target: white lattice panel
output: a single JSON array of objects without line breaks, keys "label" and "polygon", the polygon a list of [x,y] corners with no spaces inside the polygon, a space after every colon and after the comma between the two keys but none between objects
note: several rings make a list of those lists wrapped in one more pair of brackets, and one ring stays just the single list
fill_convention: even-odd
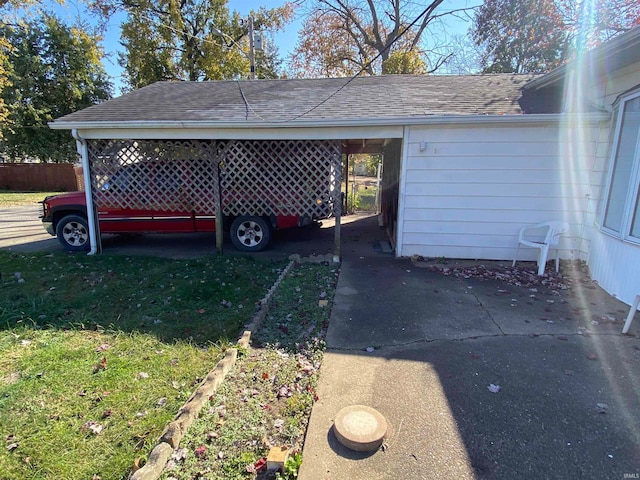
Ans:
[{"label": "white lattice panel", "polygon": [[110,208],[164,211],[194,212],[203,214],[215,212],[215,201],[217,197],[216,158],[216,146],[214,142],[196,141],[144,141],[116,140],[110,141],[100,140],[89,142],[89,155],[93,184],[94,200],[98,208]]},{"label": "white lattice panel", "polygon": [[288,141],[231,141],[221,149],[224,167],[221,172],[221,185],[223,209],[225,214],[235,216],[245,214],[270,215],[300,215],[307,214],[313,217],[324,218],[332,212],[333,205],[339,205],[334,197],[339,193],[341,149],[338,141],[316,141],[290,140]]},{"label": "white lattice panel", "polygon": [[227,215],[306,215],[322,218],[331,214],[334,205],[340,205],[339,199],[341,151],[339,141],[208,141],[94,140],[89,142],[89,156],[94,202],[99,209],[103,208],[175,212],[192,212],[203,215],[215,215],[218,196],[218,166],[220,163],[220,183],[223,211]]}]

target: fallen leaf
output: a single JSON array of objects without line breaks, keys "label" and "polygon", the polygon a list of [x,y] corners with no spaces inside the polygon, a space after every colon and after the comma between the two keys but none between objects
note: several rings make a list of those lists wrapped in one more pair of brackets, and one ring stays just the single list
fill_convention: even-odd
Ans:
[{"label": "fallen leaf", "polygon": [[142,457],[138,457],[134,459],[134,461],[132,471],[134,472],[140,469],[144,464],[144,459],[140,458]]},{"label": "fallen leaf", "polygon": [[104,356],[100,363],[94,365],[93,369],[93,373],[96,373],[102,370],[106,369],[107,364],[107,360]]},{"label": "fallen leaf", "polygon": [[277,396],[279,398],[281,398],[291,396],[291,393],[288,387],[284,386],[282,386],[278,389]]},{"label": "fallen leaf", "polygon": [[198,458],[202,458],[206,457],[207,447],[204,445],[200,445],[202,446],[197,447],[194,452],[196,457]]},{"label": "fallen leaf", "polygon": [[82,425],[82,429],[91,431],[92,433],[96,435],[100,434],[103,430],[104,426],[94,421],[89,421]]},{"label": "fallen leaf", "polygon": [[171,458],[178,462],[183,460],[186,459],[188,452],[186,448],[182,448],[177,450],[176,450],[172,453]]},{"label": "fallen leaf", "polygon": [[255,463],[253,466],[254,466],[256,472],[259,472],[267,468],[267,461],[265,457],[261,458],[257,461]]}]

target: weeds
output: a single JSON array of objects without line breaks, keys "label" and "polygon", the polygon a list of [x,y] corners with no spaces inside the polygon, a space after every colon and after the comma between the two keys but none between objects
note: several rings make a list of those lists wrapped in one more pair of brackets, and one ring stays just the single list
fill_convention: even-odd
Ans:
[{"label": "weeds", "polygon": [[[259,479],[276,478],[276,474],[265,472],[265,458],[272,446],[287,446],[292,454],[279,479],[295,479],[301,461],[301,450],[311,409],[317,397],[316,391],[320,364],[324,350],[324,339],[336,282],[337,270],[333,266],[302,265],[281,283],[273,298],[269,314],[257,332],[252,337],[253,348],[238,360],[234,368],[191,428],[163,474],[164,480],[255,478]],[[328,300],[328,306],[320,306],[319,300]]]}]

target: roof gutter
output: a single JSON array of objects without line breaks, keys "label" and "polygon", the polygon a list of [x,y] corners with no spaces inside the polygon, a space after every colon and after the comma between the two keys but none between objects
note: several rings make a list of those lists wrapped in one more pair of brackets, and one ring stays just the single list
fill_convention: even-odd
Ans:
[{"label": "roof gutter", "polygon": [[82,138],[76,129],[72,129],[71,133],[76,142],[77,151],[81,158],[85,189],[85,197],[87,209],[87,217],[89,230],[90,244],[90,250],[88,255],[95,255],[98,249],[97,238],[96,219],[94,213],[94,207],[92,193],[90,170],[88,158],[88,148],[86,140]]},{"label": "roof gutter", "polygon": [[252,129],[293,128],[352,127],[366,127],[420,125],[451,125],[521,123],[555,123],[574,122],[578,119],[596,122],[608,119],[610,114],[599,112],[572,114],[519,114],[497,115],[444,115],[380,118],[373,119],[365,118],[342,120],[333,119],[289,122],[283,121],[240,121],[236,122],[220,121],[200,121],[196,120],[184,121],[135,121],[129,122],[115,121],[103,122],[99,121],[55,122],[48,123],[50,128],[58,130],[70,129],[74,130],[85,129],[187,129]]}]

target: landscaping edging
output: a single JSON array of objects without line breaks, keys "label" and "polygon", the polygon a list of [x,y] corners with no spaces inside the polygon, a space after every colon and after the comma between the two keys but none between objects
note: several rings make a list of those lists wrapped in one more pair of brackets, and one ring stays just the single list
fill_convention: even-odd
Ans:
[{"label": "landscaping edging", "polygon": [[[258,311],[254,314],[249,324],[245,325],[245,330],[237,342],[238,347],[227,350],[225,355],[209,373],[196,390],[178,412],[174,420],[166,427],[157,444],[150,453],[147,462],[144,466],[132,473],[129,480],[157,480],[160,476],[173,451],[178,447],[188,428],[198,416],[203,406],[217,390],[229,371],[236,363],[239,348],[245,349],[249,347],[252,331],[257,329],[268,313],[270,302],[277,288],[285,277],[289,274],[296,264],[305,262],[298,255],[290,257],[289,263],[280,274],[265,296],[260,302]],[[314,257],[312,262],[325,261],[324,257]]]}]

